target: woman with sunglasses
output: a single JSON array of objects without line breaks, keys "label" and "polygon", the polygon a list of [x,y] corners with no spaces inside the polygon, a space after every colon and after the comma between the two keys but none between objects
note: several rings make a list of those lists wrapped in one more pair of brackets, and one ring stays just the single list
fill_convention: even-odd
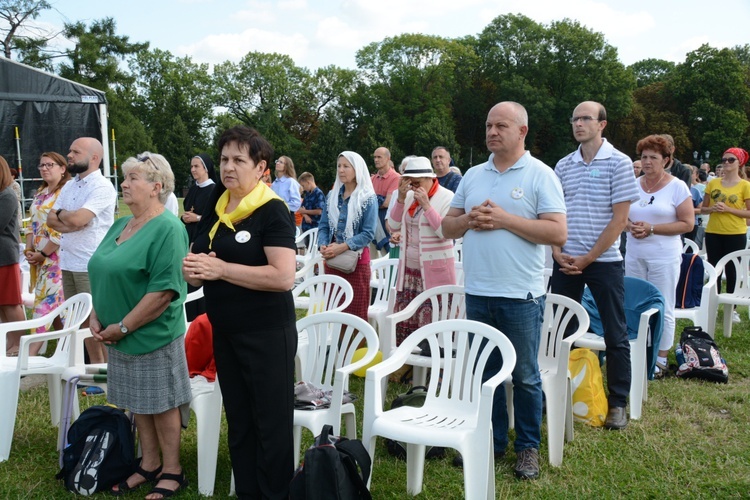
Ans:
[{"label": "woman with sunglasses", "polygon": [[[706,186],[701,214],[711,214],[706,228],[705,243],[709,262],[715,266],[721,258],[730,253],[745,248],[747,239],[747,226],[746,219],[750,218],[750,183],[745,178],[744,166],[748,160],[748,152],[741,148],[733,147],[725,151],[721,160],[723,176],[712,179]],[[733,294],[736,281],[736,271],[732,265],[726,267],[726,291]],[[734,322],[740,322],[739,314],[734,312]]]}]

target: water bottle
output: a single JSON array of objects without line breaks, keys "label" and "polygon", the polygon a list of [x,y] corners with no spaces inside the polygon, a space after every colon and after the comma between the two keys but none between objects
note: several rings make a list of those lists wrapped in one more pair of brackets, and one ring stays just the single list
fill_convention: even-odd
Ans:
[{"label": "water bottle", "polygon": [[685,361],[681,345],[677,344],[675,351],[676,362],[677,362],[678,367],[682,365]]}]

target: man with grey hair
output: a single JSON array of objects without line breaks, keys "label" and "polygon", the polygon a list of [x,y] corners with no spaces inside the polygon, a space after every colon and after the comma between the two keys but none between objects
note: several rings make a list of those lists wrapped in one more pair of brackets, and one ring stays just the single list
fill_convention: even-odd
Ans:
[{"label": "man with grey hair", "polygon": [[576,107],[570,120],[575,138],[579,143],[578,149],[560,160],[554,169],[562,184],[567,209],[568,237],[564,245],[553,244],[553,272],[550,283],[551,291],[581,302],[585,285],[591,290],[602,320],[606,347],[606,361],[609,411],[604,426],[610,429],[623,429],[627,424],[626,405],[631,383],[630,349],[624,304],[624,270],[618,240],[627,223],[630,205],[638,199],[638,190],[631,159],[613,147],[602,135],[607,123],[605,107],[598,102],[586,101]]},{"label": "man with grey hair", "polygon": [[[545,245],[562,245],[566,239],[565,203],[559,181],[548,166],[533,157],[525,148],[525,139],[528,132],[528,120],[525,108],[516,102],[500,102],[489,111],[486,121],[486,144],[491,154],[487,162],[473,167],[466,172],[451,203],[451,207],[442,222],[444,238],[463,238],[464,265],[467,318],[488,324],[502,331],[513,344],[518,359],[512,373],[516,437],[514,447],[517,458],[514,473],[518,478],[533,479],[538,478],[543,396],[537,360],[545,301],[544,271]],[[494,454],[497,459],[503,456],[507,445],[509,423],[504,389],[501,385],[495,392],[492,413]],[[482,379],[486,380],[497,373],[503,364],[496,349],[489,357]]]},{"label": "man with grey hair", "polygon": [[[68,156],[68,171],[76,177],[64,185],[47,218],[47,224],[53,229],[61,233],[60,251],[60,267],[62,271],[64,297],[69,298],[78,293],[91,293],[87,268],[89,260],[114,222],[114,211],[117,201],[117,194],[111,182],[103,176],[99,169],[103,156],[103,147],[100,141],[94,138],[85,137],[76,139],[71,145]],[[91,338],[84,340],[90,363],[106,363],[106,351],[103,344]],[[88,318],[82,327],[88,328]]]}]

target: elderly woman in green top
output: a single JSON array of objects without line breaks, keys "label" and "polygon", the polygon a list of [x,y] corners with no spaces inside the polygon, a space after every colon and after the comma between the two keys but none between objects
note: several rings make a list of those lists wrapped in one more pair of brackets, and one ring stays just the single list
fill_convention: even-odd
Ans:
[{"label": "elderly woman in green top", "polygon": [[186,286],[181,273],[181,263],[188,250],[187,235],[180,221],[163,206],[174,185],[174,177],[169,164],[162,155],[145,153],[136,158],[129,158],[122,166],[124,177],[122,184],[123,200],[134,216],[121,218],[115,222],[90,260],[89,269],[94,309],[91,316],[90,328],[95,339],[108,346],[108,399],[111,404],[133,411],[142,449],[142,459],[134,474],[113,488],[112,493],[122,494],[153,480],[156,484],[146,499],[167,498],[186,485],[187,481],[179,461],[180,437],[182,417],[187,415],[191,394],[183,338],[185,331],[182,306],[186,293]]}]

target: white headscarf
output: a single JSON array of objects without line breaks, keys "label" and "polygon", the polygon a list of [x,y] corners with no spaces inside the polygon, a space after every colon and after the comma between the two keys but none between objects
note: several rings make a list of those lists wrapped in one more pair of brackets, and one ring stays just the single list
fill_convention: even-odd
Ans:
[{"label": "white headscarf", "polygon": [[[377,203],[377,199],[365,161],[357,152],[345,151],[340,154],[339,158],[343,156],[354,168],[356,175],[356,187],[349,199],[347,218],[345,227],[344,238],[348,239],[354,236],[354,227],[359,223],[363,212],[368,203]],[[338,196],[343,185],[338,175],[329,196],[328,203],[328,218],[331,229],[331,243],[335,242],[334,234],[337,226],[339,217]]]}]

